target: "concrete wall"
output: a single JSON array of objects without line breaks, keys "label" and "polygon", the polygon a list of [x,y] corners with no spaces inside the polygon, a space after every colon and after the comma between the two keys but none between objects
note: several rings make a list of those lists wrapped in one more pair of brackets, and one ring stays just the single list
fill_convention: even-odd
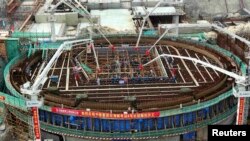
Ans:
[{"label": "concrete wall", "polygon": [[[215,15],[220,14],[227,13],[226,3],[227,3],[228,11],[229,13],[236,12],[240,9],[240,7],[239,0],[184,0],[184,10],[190,18],[195,19],[196,19],[201,15],[206,18],[207,17],[212,17]],[[250,0],[243,0],[245,4],[246,8],[250,9]]]},{"label": "concrete wall", "polygon": [[[194,19],[194,20],[199,18],[199,15],[205,18],[206,19],[210,19],[215,15],[220,14],[227,13],[227,8],[229,13],[236,12],[240,9],[240,5],[239,0],[184,0],[184,8],[189,18]],[[144,5],[150,7],[154,7],[157,2],[158,1],[144,0],[135,1],[122,3],[100,3],[102,4],[95,3],[91,3],[87,4],[90,9],[104,9],[111,8],[109,9],[123,8],[127,8],[131,6],[130,4],[132,4],[132,6],[142,6]],[[245,5],[248,10],[250,7],[250,0],[243,0]]]},{"label": "concrete wall", "polygon": [[[56,19],[56,23],[66,23],[66,25],[72,26],[76,26],[78,23],[78,14],[76,12],[73,12],[69,13],[56,13],[55,15]],[[38,23],[48,23],[48,19],[50,15],[51,14],[43,13],[37,13],[35,16],[35,21]]]}]

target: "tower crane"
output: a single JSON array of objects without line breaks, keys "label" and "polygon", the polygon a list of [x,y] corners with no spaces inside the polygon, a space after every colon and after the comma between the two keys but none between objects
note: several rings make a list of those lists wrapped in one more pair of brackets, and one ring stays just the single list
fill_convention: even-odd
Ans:
[{"label": "tower crane", "polygon": [[44,66],[45,66],[41,72],[40,74],[37,74],[37,76],[33,83],[29,82],[29,81],[22,85],[20,89],[21,93],[22,93],[29,96],[30,98],[27,99],[26,104],[27,107],[32,109],[33,119],[33,125],[35,136],[36,141],[41,141],[41,135],[39,121],[38,107],[41,107],[43,104],[43,98],[40,98],[39,100],[39,95],[42,89],[42,88],[46,81],[48,77],[47,76],[49,71],[54,64],[55,62],[60,56],[64,49],[65,50],[70,50],[72,47],[87,44],[92,44],[93,42],[93,40],[89,39],[79,39],[81,40],[67,41],[66,41],[60,45],[60,46],[52,57],[50,61],[46,65],[41,65]]},{"label": "tower crane", "polygon": [[146,66],[163,57],[170,57],[182,59],[192,61],[197,64],[197,63],[203,65],[203,66],[211,68],[215,70],[231,77],[235,79],[235,83],[237,84],[237,91],[233,86],[233,95],[238,98],[237,115],[236,123],[237,125],[241,125],[246,124],[246,120],[247,116],[246,116],[248,108],[244,108],[246,103],[247,105],[248,103],[246,99],[244,98],[249,97],[250,97],[250,91],[247,91],[246,88],[249,84],[248,77],[243,75],[243,76],[229,71],[219,67],[203,61],[199,60],[195,58],[185,56],[181,56],[168,54],[163,54],[159,55],[150,61],[143,65],[144,66]]}]

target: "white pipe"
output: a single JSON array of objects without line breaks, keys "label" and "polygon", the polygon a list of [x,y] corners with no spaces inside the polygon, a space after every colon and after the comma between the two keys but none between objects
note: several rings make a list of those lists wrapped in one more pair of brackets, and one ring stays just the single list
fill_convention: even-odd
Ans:
[{"label": "white pipe", "polygon": [[[92,46],[95,59],[97,67],[98,68],[96,69],[100,69],[97,55],[95,49],[93,42],[92,44],[89,44]],[[99,71],[100,70],[98,70],[98,71]]]},{"label": "white pipe", "polygon": [[158,59],[162,57],[171,57],[183,59],[193,61],[196,63],[198,63],[210,68],[211,68],[222,73],[234,78],[235,79],[241,82],[245,82],[246,80],[246,76],[241,76],[237,74],[226,70],[219,67],[215,66],[203,61],[199,60],[195,58],[183,56],[172,55],[168,54],[162,54],[158,56],[153,59],[147,63],[142,66],[146,66],[150,64]]},{"label": "white pipe", "polygon": [[136,49],[138,47],[141,37],[144,26],[147,19],[150,15],[151,14],[152,14],[155,9],[164,1],[162,0],[160,0],[155,6],[146,16],[147,17],[144,17],[143,23],[141,28],[140,31],[138,39],[137,38]]},{"label": "white pipe", "polygon": [[148,51],[149,51],[154,47],[155,47],[156,44],[167,34],[170,29],[166,29],[165,31],[156,42],[152,45]]},{"label": "white pipe", "polygon": [[46,76],[47,78],[47,75],[55,60],[57,60],[63,51],[63,49],[66,47],[70,47],[68,46],[74,44],[72,43],[85,42],[90,42],[93,40],[87,39],[81,39],[83,40],[67,41],[60,45],[60,46],[55,53],[44,69],[41,73],[42,74],[38,74],[38,75],[35,82],[33,84],[31,88],[31,90],[35,91],[34,92],[39,89],[39,87],[41,83],[45,78]]}]

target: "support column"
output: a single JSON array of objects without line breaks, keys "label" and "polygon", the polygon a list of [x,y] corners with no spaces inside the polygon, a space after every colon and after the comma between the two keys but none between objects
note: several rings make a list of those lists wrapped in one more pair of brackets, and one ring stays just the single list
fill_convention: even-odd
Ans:
[{"label": "support column", "polygon": [[179,15],[175,15],[174,17],[173,15],[173,21],[172,21],[175,25],[175,34],[174,32],[175,36],[177,36],[178,38],[179,32]]}]

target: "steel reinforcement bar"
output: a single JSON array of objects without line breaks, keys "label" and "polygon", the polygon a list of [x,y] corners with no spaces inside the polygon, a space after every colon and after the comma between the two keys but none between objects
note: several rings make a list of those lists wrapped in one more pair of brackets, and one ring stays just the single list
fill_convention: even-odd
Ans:
[{"label": "steel reinforcement bar", "polygon": [[[0,95],[5,96],[7,101],[2,101],[5,103],[21,109],[26,110],[24,97],[18,92],[17,92],[11,84],[10,79],[10,71],[13,66],[22,59],[25,57],[21,55],[16,57],[8,63],[4,71],[4,77],[6,86],[13,96],[7,95],[9,94],[0,93]],[[186,113],[204,108],[208,107],[215,104],[224,99],[232,95],[232,90],[230,90],[211,100],[197,104],[192,105],[190,106],[186,106],[182,108],[167,110],[161,111],[160,117],[161,115],[161,117],[174,115],[182,113]],[[224,55],[234,59],[239,66],[241,66],[241,70],[243,74],[246,74],[246,64],[240,60],[237,56],[234,55],[230,52],[215,45],[212,45],[200,42],[183,39],[178,38],[178,40],[184,42],[191,43],[195,45],[199,45],[210,48]],[[40,108],[47,111],[51,111],[51,107],[47,106],[44,106]],[[176,38],[167,38],[173,40],[177,40]],[[115,35],[118,36],[118,37],[123,35]],[[124,35],[124,37],[128,37],[126,36]]]}]

